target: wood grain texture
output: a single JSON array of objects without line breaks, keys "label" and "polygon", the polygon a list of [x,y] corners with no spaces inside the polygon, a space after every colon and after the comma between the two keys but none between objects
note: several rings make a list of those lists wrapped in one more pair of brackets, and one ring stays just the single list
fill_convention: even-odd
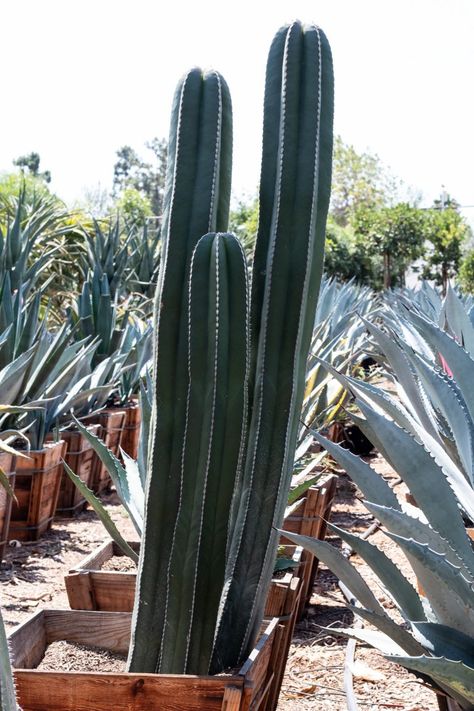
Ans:
[{"label": "wood grain texture", "polygon": [[126,414],[122,436],[121,447],[125,453],[129,455],[132,459],[137,459],[139,440],[141,428],[141,410],[138,402],[132,402],[125,407]]},{"label": "wood grain texture", "polygon": [[[70,429],[61,431],[61,438],[66,442],[65,461],[68,465],[90,489],[93,484],[93,479],[96,463],[94,450],[88,440],[76,429]],[[63,469],[62,473],[59,497],[55,515],[64,517],[71,516],[82,511],[86,503],[79,490],[74,483]],[[87,427],[93,434],[98,435],[101,426],[97,424]]]},{"label": "wood grain texture", "polygon": [[283,637],[276,617],[267,625],[250,657],[237,675],[208,677],[204,676],[137,674],[54,672],[39,671],[18,667],[38,664],[48,644],[60,639],[99,646],[117,651],[126,651],[129,641],[131,615],[126,613],[108,613],[62,610],[44,610],[13,631],[9,637],[14,659],[16,683],[20,706],[25,711],[247,711],[265,708],[275,675],[274,660],[278,658],[282,650],[273,648],[275,641]]},{"label": "wood grain texture", "polygon": [[[283,525],[284,530],[302,535],[306,535],[320,540],[324,540],[337,485],[337,477],[331,474],[323,478],[316,484],[309,488],[296,508],[292,511],[291,515],[285,518]],[[301,619],[311,596],[319,562],[312,554],[305,550],[302,554],[301,563],[298,574],[301,579],[301,592],[297,620]],[[288,539],[282,536],[282,543],[289,543]]]},{"label": "wood grain texture", "polygon": [[17,627],[8,635],[12,666],[15,667],[34,668],[39,664],[44,654],[46,647],[46,634],[43,611],[39,611]]},{"label": "wood grain texture", "polygon": [[62,473],[62,467],[61,460],[64,456],[66,444],[62,439],[60,442],[46,442],[43,450],[30,451],[27,458],[17,457],[16,468],[15,491],[18,503],[13,502],[10,525],[9,540],[15,539],[29,541],[36,540],[47,530],[51,527],[58,500]]},{"label": "wood grain texture", "polygon": [[[121,441],[126,415],[125,409],[111,408],[100,410],[98,413],[82,418],[82,422],[87,426],[91,424],[100,426],[98,435],[115,456],[119,458]],[[92,480],[92,490],[97,494],[107,489],[111,482],[107,469],[96,454],[94,460],[94,474]]]},{"label": "wood grain texture", "polygon": [[[229,683],[236,689],[243,687],[243,681],[235,678],[217,677],[212,678],[139,674],[125,674],[59,673],[18,670],[15,674],[16,686],[20,704],[23,711],[220,711],[223,707],[224,696]],[[235,704],[236,697],[234,691],[234,706],[232,710],[240,708]]]},{"label": "wood grain texture", "polygon": [[[124,555],[111,540],[106,540],[101,546],[84,559],[80,564],[71,569],[65,577],[65,582],[70,608],[80,610],[94,610],[128,612],[132,612],[135,595],[136,574],[132,572],[108,571],[100,570],[101,566],[114,556]],[[129,542],[130,546],[138,552],[140,543],[136,542]]]},{"label": "wood grain texture", "polygon": [[119,612],[92,612],[80,610],[44,610],[44,619],[47,644],[60,640],[92,645],[120,653],[127,653],[130,639],[131,614]]},{"label": "wood grain texture", "polygon": [[300,579],[293,576],[288,587],[286,597],[282,609],[282,614],[279,620],[280,623],[274,644],[274,648],[271,663],[273,674],[273,678],[271,686],[268,691],[264,707],[265,711],[274,711],[277,707],[279,695],[285,671],[286,664],[297,618],[301,593],[302,589]]}]

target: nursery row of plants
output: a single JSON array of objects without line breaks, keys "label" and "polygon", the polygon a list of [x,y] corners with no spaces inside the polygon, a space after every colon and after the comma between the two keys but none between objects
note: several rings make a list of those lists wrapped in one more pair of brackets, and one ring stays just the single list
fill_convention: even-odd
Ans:
[{"label": "nursery row of plants", "polygon": [[[350,608],[372,628],[345,629],[343,633],[374,645],[392,660],[408,668],[436,693],[441,708],[474,709],[474,554],[468,530],[474,519],[474,392],[474,312],[471,302],[449,289],[445,301],[426,284],[417,293],[405,290],[376,299],[368,288],[321,279],[331,179],[333,93],[332,62],[328,41],[318,27],[297,22],[276,33],[267,64],[258,236],[250,268],[238,239],[228,232],[232,151],[232,114],[229,90],[221,74],[193,69],[178,84],[172,110],[164,210],[160,231],[124,230],[119,220],[104,229],[99,225],[72,240],[73,273],[66,233],[55,234],[47,208],[25,209],[25,194],[20,191],[12,218],[0,239],[0,344],[1,442],[14,493],[10,537],[39,536],[51,524],[57,503],[70,514],[88,502],[95,507],[122,552],[139,561],[135,574],[114,579],[119,595],[101,597],[94,566],[118,549],[109,543],[69,576],[66,585],[73,610],[42,610],[10,635],[18,701],[2,635],[1,700],[5,711],[73,708],[120,709],[182,709],[275,709],[292,628],[310,594],[316,558],[325,562],[349,590]],[[407,557],[419,583],[416,589],[383,551],[350,532],[331,526],[371,567],[398,613],[391,614],[346,558],[323,539],[335,478],[318,481],[324,448],[362,490],[368,510]],[[125,672],[109,674],[53,672],[35,671],[47,644],[60,639],[91,644],[129,654]],[[383,477],[346,447],[333,443],[334,424],[349,416],[357,430],[383,455],[411,493],[410,501],[401,501]],[[94,496],[108,485],[110,476],[136,530],[136,541],[125,541]],[[374,385],[377,362],[393,386]],[[292,569],[284,579],[275,579],[275,568]],[[39,503],[44,492],[51,509]]]}]

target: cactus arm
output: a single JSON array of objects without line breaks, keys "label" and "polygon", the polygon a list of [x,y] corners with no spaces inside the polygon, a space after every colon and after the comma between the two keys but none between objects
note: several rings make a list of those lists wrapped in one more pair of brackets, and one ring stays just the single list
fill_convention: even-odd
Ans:
[{"label": "cactus arm", "polygon": [[[304,392],[305,367],[311,336],[322,264],[324,229],[328,208],[331,170],[330,165],[333,107],[332,64],[328,42],[318,28],[295,23],[286,29],[283,55],[280,35],[275,41],[280,51],[270,52],[270,63],[281,63],[283,68],[281,88],[274,83],[267,84],[267,91],[277,91],[281,97],[276,183],[271,218],[262,214],[260,219],[271,225],[262,302],[260,289],[254,288],[252,308],[254,325],[261,306],[262,310],[255,364],[254,387],[248,446],[243,481],[241,500],[230,553],[225,589],[212,669],[216,671],[235,661],[235,644],[240,644],[240,658],[245,657],[258,631],[277,546],[277,533],[271,526],[280,526],[283,517],[291,476],[297,429]],[[261,179],[271,185],[271,177]],[[267,74],[274,71],[272,66],[267,68]]]},{"label": "cactus arm", "polygon": [[192,259],[189,298],[189,346],[188,357],[189,379],[185,435],[182,453],[181,495],[170,558],[166,607],[166,618],[160,656],[160,673],[208,673],[210,658],[225,570],[225,558],[228,523],[235,483],[241,464],[245,434],[242,423],[246,419],[247,341],[247,314],[246,263],[241,247],[232,235],[208,234],[199,241]]},{"label": "cactus arm", "polygon": [[187,388],[187,280],[192,253],[200,237],[210,231],[227,228],[230,189],[231,153],[231,109],[229,93],[224,81],[216,72],[203,73],[198,69],[192,69],[178,86],[173,105],[163,231],[163,253],[155,305],[154,381],[153,406],[148,467],[154,474],[147,479],[143,546],[138,573],[136,602],[133,619],[129,665],[130,671],[155,672],[158,666],[166,602],[166,579],[169,553],[180,500],[181,453],[185,427]]}]

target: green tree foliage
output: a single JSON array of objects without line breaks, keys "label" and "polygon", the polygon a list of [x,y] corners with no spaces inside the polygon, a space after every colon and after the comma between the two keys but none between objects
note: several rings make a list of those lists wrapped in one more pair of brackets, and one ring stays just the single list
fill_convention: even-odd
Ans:
[{"label": "green tree foliage", "polygon": [[[470,228],[458,210],[455,201],[449,201],[446,208],[441,206],[439,201],[435,201],[435,207],[427,213],[427,223],[428,231],[427,235],[430,245],[426,255],[426,264],[423,271],[423,278],[434,280],[436,284],[442,287],[443,296],[446,295],[449,280],[457,275],[462,257],[462,250],[464,242],[471,234]],[[466,276],[468,267],[466,266],[464,270]]]},{"label": "green tree foliage", "polygon": [[119,212],[124,217],[128,224],[138,227],[142,227],[146,224],[147,218],[152,217],[153,213],[150,199],[145,195],[133,187],[128,187],[123,190],[115,205]]},{"label": "green tree foliage", "polygon": [[341,281],[348,281],[354,278],[360,283],[374,284],[374,260],[367,252],[362,241],[357,239],[351,226],[342,227],[335,222],[334,218],[330,217],[327,224],[324,270],[327,275],[336,278]]},{"label": "green tree foliage", "polygon": [[459,279],[462,290],[467,293],[474,294],[474,250],[470,250],[461,261],[459,271]]},{"label": "green tree foliage", "polygon": [[41,163],[40,155],[36,152],[32,152],[19,157],[13,161],[14,165],[20,168],[23,174],[27,170],[29,175],[39,178],[49,184],[51,181],[51,175],[50,171],[46,171],[40,172],[40,161]]},{"label": "green tree foliage", "polygon": [[381,261],[382,271],[382,286],[386,288],[403,284],[406,270],[411,263],[423,255],[428,234],[428,224],[425,211],[411,206],[406,203],[400,203],[392,207],[384,207],[380,209],[368,209],[364,207],[359,208],[353,218],[352,223],[357,241],[363,242],[367,255]]},{"label": "green tree foliage", "polygon": [[161,215],[166,174],[167,140],[155,137],[144,145],[152,153],[152,159],[148,161],[143,160],[131,146],[123,146],[116,152],[117,160],[114,166],[113,191],[114,196],[118,198],[125,189],[133,189],[149,201],[153,215]]},{"label": "green tree foliage", "polygon": [[330,213],[338,225],[346,226],[357,211],[362,205],[367,209],[374,210],[385,206],[394,200],[399,186],[395,178],[390,174],[377,155],[366,152],[358,154],[353,145],[346,144],[339,135],[335,140],[334,149],[332,187]]},{"label": "green tree foliage", "polygon": [[250,198],[243,197],[239,199],[237,203],[230,213],[229,222],[229,231],[233,232],[239,239],[244,248],[248,259],[252,253],[253,255],[258,227],[259,207],[258,198],[254,196]]}]

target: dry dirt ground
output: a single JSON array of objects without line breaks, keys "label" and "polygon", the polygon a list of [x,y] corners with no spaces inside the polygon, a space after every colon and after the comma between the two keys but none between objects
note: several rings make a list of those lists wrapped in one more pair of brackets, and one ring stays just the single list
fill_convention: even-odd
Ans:
[{"label": "dry dirt ground", "polygon": [[[321,565],[311,603],[305,618],[297,628],[291,649],[278,709],[282,711],[328,710],[341,711],[347,709],[344,688],[344,669],[347,640],[337,634],[337,628],[353,625],[353,615],[344,607],[344,598],[333,575]],[[52,529],[37,542],[8,547],[5,558],[0,567],[1,601],[7,631],[42,607],[63,608],[68,606],[63,580],[64,574],[104,540],[104,530],[92,511],[87,510],[74,519],[55,520]],[[381,655],[361,644],[357,644],[353,669],[355,697],[361,711],[375,711],[379,709],[398,709],[402,711],[433,711],[438,708],[435,695],[419,684],[414,677],[384,660]],[[357,490],[347,478],[341,473],[337,499],[333,508],[332,521],[342,527],[361,533],[372,524],[372,519],[360,502]],[[136,533],[114,493],[104,496],[109,512],[129,541],[136,539]],[[394,546],[380,531],[371,536],[372,542],[379,542],[409,577],[409,568]],[[391,476],[381,459],[373,458],[373,464],[387,476]],[[386,606],[389,602],[373,583],[373,588]],[[351,560],[367,573],[361,561],[354,556]]]}]

